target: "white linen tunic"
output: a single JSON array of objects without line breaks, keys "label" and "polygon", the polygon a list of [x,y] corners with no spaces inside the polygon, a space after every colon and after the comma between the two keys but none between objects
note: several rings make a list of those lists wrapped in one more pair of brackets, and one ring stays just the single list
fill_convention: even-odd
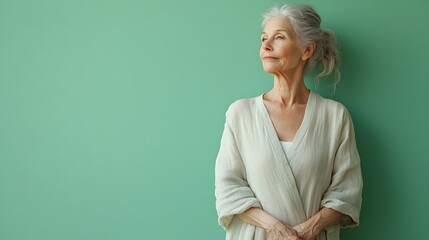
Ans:
[{"label": "white linen tunic", "polygon": [[[352,121],[348,112],[343,105],[335,101],[323,98],[314,92],[310,92],[302,123],[293,140],[293,144],[286,154],[283,149],[262,98],[263,94],[254,98],[238,100],[230,105],[226,113],[226,120],[219,151],[216,159],[215,176],[215,187],[216,205],[219,223],[226,231],[226,240],[266,240],[265,230],[242,221],[237,215],[252,207],[258,207],[289,225],[294,226],[303,222],[315,214],[323,207],[331,208],[351,217],[354,221],[353,225],[341,227],[350,227],[358,224],[361,204],[362,181],[359,155],[357,151]],[[317,240],[338,240],[340,226],[336,225],[327,228],[318,236]]]}]

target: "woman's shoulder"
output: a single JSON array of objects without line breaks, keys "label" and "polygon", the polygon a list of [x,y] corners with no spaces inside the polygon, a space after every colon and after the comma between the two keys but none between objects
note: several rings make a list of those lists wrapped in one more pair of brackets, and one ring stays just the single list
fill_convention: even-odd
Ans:
[{"label": "woman's shoulder", "polygon": [[238,99],[231,103],[228,108],[228,111],[243,111],[247,110],[253,106],[255,104],[257,96],[252,98],[244,98]]},{"label": "woman's shoulder", "polygon": [[245,116],[251,113],[255,107],[256,105],[257,100],[259,96],[254,97],[238,99],[231,103],[228,108],[226,115],[232,118],[235,118],[241,116]]},{"label": "woman's shoulder", "polygon": [[344,104],[336,100],[328,98],[326,98],[316,93],[314,93],[316,100],[317,109],[328,114],[334,114],[340,116],[349,115],[349,111],[348,110]]}]

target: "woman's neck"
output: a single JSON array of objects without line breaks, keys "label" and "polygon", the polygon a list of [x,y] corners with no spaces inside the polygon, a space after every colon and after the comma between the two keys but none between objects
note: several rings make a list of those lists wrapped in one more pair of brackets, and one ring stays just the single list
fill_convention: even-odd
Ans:
[{"label": "woman's neck", "polygon": [[295,104],[306,104],[307,102],[310,91],[304,84],[303,76],[291,77],[284,75],[279,75],[275,74],[274,77],[274,86],[269,92],[264,95],[264,99],[265,99],[271,102],[279,104],[283,106],[287,106],[289,107]]}]

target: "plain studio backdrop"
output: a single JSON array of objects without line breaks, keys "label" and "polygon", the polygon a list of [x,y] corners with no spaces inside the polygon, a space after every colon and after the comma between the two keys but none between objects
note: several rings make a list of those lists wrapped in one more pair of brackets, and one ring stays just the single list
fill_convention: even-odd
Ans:
[{"label": "plain studio backdrop", "polygon": [[[214,193],[214,165],[224,124],[224,112],[235,99],[257,96],[272,87],[272,76],[263,72],[259,57],[261,13],[278,1],[198,0],[173,1],[143,0],[69,0],[0,0],[0,240],[43,240],[214,239],[224,239],[224,232],[217,224]],[[317,88],[321,95],[344,102],[353,117],[362,164],[364,180],[363,204],[360,227],[342,231],[342,240],[422,239],[426,236],[429,195],[429,139],[429,105],[427,67],[429,32],[427,26],[428,2],[423,0],[393,1],[386,0],[372,1],[314,0],[300,3],[311,3],[322,17],[322,25],[333,30],[337,35],[343,59],[342,80],[334,94],[329,80],[322,81]],[[310,88],[316,89],[316,83],[307,77]]]}]

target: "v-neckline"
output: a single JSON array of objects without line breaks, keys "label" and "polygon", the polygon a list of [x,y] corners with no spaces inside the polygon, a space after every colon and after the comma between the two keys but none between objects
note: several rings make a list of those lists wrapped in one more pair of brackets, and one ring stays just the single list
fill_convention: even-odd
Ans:
[{"label": "v-neckline", "polygon": [[263,97],[264,93],[259,96],[258,100],[261,110],[262,115],[270,138],[277,152],[281,151],[289,162],[293,157],[296,149],[301,143],[304,136],[307,131],[308,127],[308,121],[312,118],[311,116],[313,112],[314,100],[314,93],[310,90],[304,113],[303,119],[300,126],[295,134],[292,145],[287,153],[284,152],[281,143],[280,139],[279,139],[273,123],[269,114],[268,110],[265,106]]}]

